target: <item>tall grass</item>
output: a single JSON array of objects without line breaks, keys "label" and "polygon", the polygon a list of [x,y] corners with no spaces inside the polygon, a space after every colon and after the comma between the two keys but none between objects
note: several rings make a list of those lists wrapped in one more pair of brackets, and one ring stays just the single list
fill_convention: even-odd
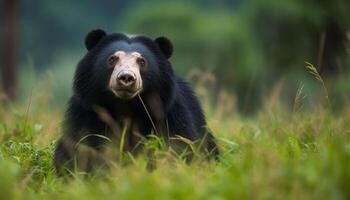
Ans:
[{"label": "tall grass", "polygon": [[[235,96],[225,91],[218,92],[217,103],[213,106],[210,92],[205,84],[197,84],[196,89],[207,114],[208,123],[217,138],[221,153],[220,162],[209,162],[199,159],[189,164],[184,161],[183,157],[165,146],[160,137],[152,137],[145,141],[144,145],[153,151],[156,166],[152,172],[148,170],[149,157],[145,153],[135,156],[127,153],[119,154],[123,161],[128,160],[127,164],[112,157],[111,170],[101,170],[89,176],[82,174],[76,174],[69,180],[57,177],[54,172],[52,164],[52,155],[56,140],[61,133],[60,129],[63,108],[50,106],[48,98],[40,93],[33,91],[25,103],[15,103],[0,107],[0,199],[350,199],[350,124],[349,105],[342,112],[335,114],[321,102],[315,109],[304,109],[302,105],[307,95],[301,84],[297,90],[293,103],[293,113],[286,110],[279,102],[279,91],[283,89],[283,84],[276,86],[267,98],[262,110],[250,118],[243,117],[235,113]],[[112,139],[111,146],[117,147],[112,151],[119,152],[123,147],[123,141],[116,145]],[[313,66],[309,65],[309,70],[318,78]],[[49,88],[45,93],[51,96]],[[108,156],[118,156],[117,152]]]}]

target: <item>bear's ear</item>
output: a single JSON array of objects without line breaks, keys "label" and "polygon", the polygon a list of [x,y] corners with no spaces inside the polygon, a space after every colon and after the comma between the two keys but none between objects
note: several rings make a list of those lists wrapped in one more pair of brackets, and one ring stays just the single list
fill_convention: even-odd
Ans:
[{"label": "bear's ear", "polygon": [[165,37],[159,37],[154,40],[154,41],[159,47],[162,52],[167,59],[169,59],[171,56],[173,52],[173,46],[169,39]]},{"label": "bear's ear", "polygon": [[100,29],[95,29],[97,30],[93,30],[89,32],[85,39],[85,45],[87,50],[90,51],[93,47],[97,45],[97,44],[102,38],[106,36],[106,32],[104,30]]}]

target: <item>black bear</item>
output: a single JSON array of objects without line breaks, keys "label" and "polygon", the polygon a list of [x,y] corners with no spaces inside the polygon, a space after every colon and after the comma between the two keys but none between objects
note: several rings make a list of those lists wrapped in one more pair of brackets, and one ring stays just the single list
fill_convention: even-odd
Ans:
[{"label": "black bear", "polygon": [[[145,36],[130,36],[119,33],[108,34],[100,29],[91,31],[86,37],[85,44],[88,51],[78,64],[75,74],[73,85],[73,93],[66,112],[63,130],[64,134],[58,142],[54,155],[54,164],[57,171],[73,168],[78,155],[76,151],[77,144],[81,142],[97,151],[102,150],[107,138],[111,138],[116,135],[120,137],[125,127],[125,150],[132,152],[142,138],[146,138],[150,134],[155,134],[169,142],[171,138],[178,137],[202,145],[202,150],[212,157],[218,157],[218,150],[213,136],[208,130],[202,109],[191,87],[182,79],[175,74],[169,60],[173,52],[173,45],[166,37],[159,37],[154,40]],[[84,170],[90,170],[88,166]]]}]

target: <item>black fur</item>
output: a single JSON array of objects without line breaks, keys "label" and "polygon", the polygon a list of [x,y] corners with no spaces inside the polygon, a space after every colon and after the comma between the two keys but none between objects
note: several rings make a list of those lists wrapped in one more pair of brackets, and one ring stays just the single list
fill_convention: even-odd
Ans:
[{"label": "black fur", "polygon": [[105,35],[106,37],[106,35],[105,31],[104,31],[100,29],[96,29],[96,30],[91,31],[87,36],[85,40],[85,45],[87,49],[88,50],[89,50],[95,46]]},{"label": "black fur", "polygon": [[171,43],[167,38],[163,37],[159,37],[154,40],[157,44],[163,53],[164,55],[167,59],[170,58],[173,52],[173,47]]},{"label": "black fur", "polygon": [[[171,43],[167,38],[161,37],[154,40],[144,36],[131,37],[118,33],[108,35],[102,30],[94,30],[87,35],[85,42],[88,51],[77,66],[73,86],[73,95],[70,99],[64,122],[64,134],[58,142],[54,157],[55,168],[59,171],[64,167],[73,169],[73,159],[76,155],[75,146],[80,140],[88,134],[103,134],[107,137],[111,137],[111,126],[101,118],[97,108],[103,109],[118,124],[122,126],[125,116],[138,125],[141,134],[146,137],[154,130],[140,101],[136,96],[130,100],[118,99],[108,88],[108,82],[112,71],[106,67],[106,58],[117,50],[130,51],[136,51],[145,56],[148,61],[148,70],[141,73],[143,84],[143,90],[140,95],[144,101],[158,130],[157,133],[169,140],[167,133],[169,128],[170,137],[178,135],[193,141],[204,139],[204,150],[217,157],[218,151],[213,136],[208,130],[203,112],[197,99],[189,85],[174,74],[172,67],[168,59],[172,54],[173,49]],[[97,150],[104,146],[105,140],[97,137],[90,137],[83,143]],[[130,146],[128,151],[132,151],[134,146]]]}]

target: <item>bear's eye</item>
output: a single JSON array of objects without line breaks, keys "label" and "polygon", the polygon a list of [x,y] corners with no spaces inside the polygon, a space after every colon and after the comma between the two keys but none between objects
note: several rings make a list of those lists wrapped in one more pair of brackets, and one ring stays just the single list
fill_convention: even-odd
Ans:
[{"label": "bear's eye", "polygon": [[146,60],[144,58],[140,57],[138,59],[137,57],[137,62],[140,66],[141,67],[145,67],[146,65]]},{"label": "bear's eye", "polygon": [[112,56],[108,58],[107,62],[109,66],[113,66],[118,62],[119,58],[118,56],[114,55],[112,55]]}]

